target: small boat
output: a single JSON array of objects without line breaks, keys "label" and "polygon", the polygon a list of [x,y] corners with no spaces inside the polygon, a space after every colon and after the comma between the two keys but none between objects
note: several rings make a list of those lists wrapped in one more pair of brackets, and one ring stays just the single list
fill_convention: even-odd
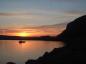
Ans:
[{"label": "small boat", "polygon": [[24,40],[20,40],[19,43],[25,43],[25,41]]}]

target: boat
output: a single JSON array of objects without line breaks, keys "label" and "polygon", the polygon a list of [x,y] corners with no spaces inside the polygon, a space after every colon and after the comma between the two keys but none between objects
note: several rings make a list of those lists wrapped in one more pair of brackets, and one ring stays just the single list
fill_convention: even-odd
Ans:
[{"label": "boat", "polygon": [[19,43],[25,43],[25,41],[24,40],[20,40]]}]

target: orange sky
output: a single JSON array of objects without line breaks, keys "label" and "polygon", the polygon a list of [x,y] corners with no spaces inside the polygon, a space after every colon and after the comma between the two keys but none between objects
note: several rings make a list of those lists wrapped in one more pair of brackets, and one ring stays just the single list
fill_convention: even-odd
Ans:
[{"label": "orange sky", "polygon": [[47,28],[35,28],[21,29],[0,29],[0,34],[3,35],[17,36],[44,36],[45,35],[54,36],[60,33],[61,33],[64,28],[54,28],[56,27],[51,28],[53,27],[49,28],[45,27]]}]

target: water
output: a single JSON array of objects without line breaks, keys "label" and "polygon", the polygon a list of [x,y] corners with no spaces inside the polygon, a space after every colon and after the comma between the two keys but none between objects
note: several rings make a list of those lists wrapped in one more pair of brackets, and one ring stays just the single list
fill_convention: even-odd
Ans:
[{"label": "water", "polygon": [[1,40],[0,43],[0,64],[5,64],[10,61],[13,62],[15,62],[17,64],[23,64],[29,59],[36,59],[41,56],[47,51],[48,52],[52,51],[54,48],[58,48],[63,46],[63,43],[59,42],[51,41],[36,41],[30,40],[29,42],[29,40],[24,43],[21,44],[20,45],[18,40]]}]

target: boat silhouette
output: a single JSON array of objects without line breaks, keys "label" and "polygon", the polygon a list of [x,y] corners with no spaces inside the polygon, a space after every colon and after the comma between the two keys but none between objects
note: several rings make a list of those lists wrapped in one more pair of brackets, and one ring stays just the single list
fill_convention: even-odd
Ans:
[{"label": "boat silhouette", "polygon": [[25,41],[24,40],[20,40],[19,43],[25,43]]}]

